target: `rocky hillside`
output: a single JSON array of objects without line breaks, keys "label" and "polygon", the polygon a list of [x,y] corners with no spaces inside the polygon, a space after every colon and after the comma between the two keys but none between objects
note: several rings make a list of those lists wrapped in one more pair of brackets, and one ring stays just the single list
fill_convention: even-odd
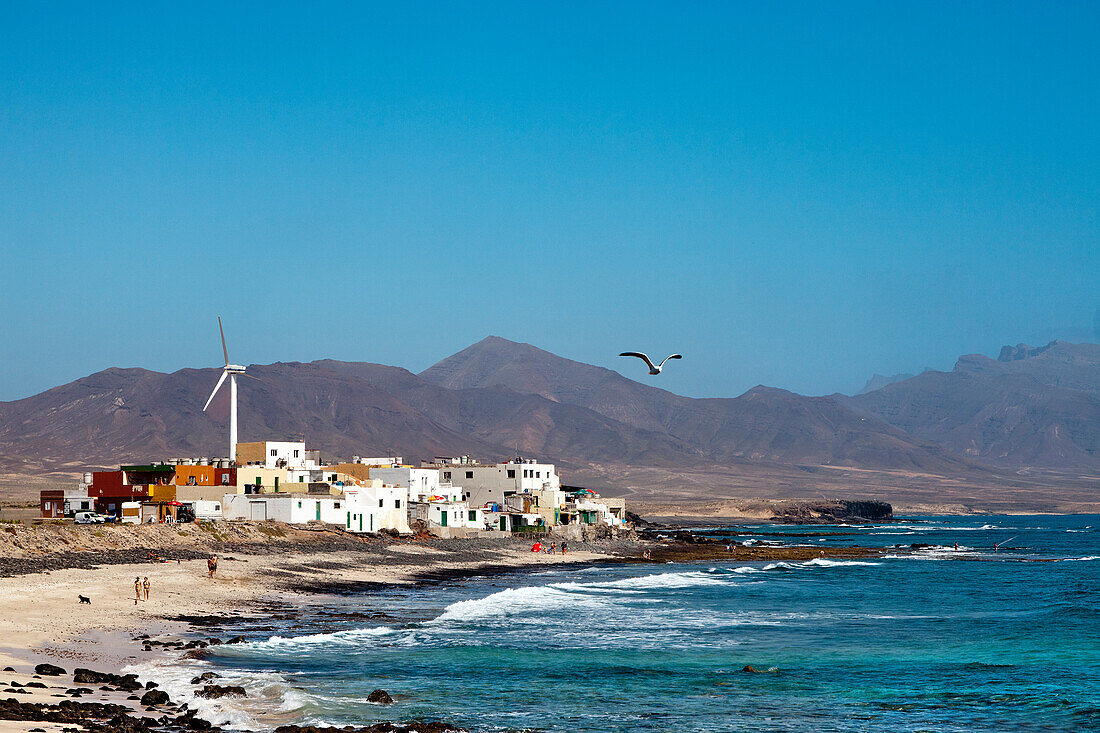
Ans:
[{"label": "rocky hillside", "polygon": [[1006,346],[996,361],[980,354],[961,357],[952,372],[928,372],[843,401],[893,425],[909,434],[936,443],[953,452],[996,465],[1091,469],[1100,468],[1100,345],[1053,342],[1044,347]]}]

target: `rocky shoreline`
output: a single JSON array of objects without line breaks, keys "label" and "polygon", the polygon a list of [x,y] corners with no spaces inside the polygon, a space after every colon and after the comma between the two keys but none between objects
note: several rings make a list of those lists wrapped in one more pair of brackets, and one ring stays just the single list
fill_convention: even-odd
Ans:
[{"label": "rocky shoreline", "polygon": [[[299,624],[300,604],[290,599],[332,594],[360,594],[398,582],[405,585],[444,583],[470,577],[526,572],[569,559],[579,566],[617,562],[766,561],[866,557],[882,553],[879,549],[856,547],[747,546],[685,531],[665,539],[643,531],[643,538],[570,544],[570,557],[531,555],[527,540],[500,541],[373,538],[344,546],[340,536],[274,543],[260,553],[245,555],[242,545],[222,544],[240,555],[223,557],[227,568],[236,568],[240,577],[263,577],[267,597],[240,596],[232,611],[159,613],[145,621],[184,627],[184,632],[161,634],[132,632],[127,643],[138,646],[145,655],[168,654],[202,659],[212,646],[235,643],[274,632],[273,621],[285,628],[311,628],[317,625],[317,612]],[[12,697],[0,701],[0,720],[76,725],[92,732],[151,733],[155,731],[220,730],[216,721],[205,720],[195,709],[195,700],[249,696],[248,690],[221,680],[213,673],[192,679],[189,693],[193,700],[172,700],[153,678],[142,684],[135,675],[83,667],[72,671],[72,683],[49,691],[54,700],[17,698],[33,678],[6,688]],[[132,573],[133,566],[153,563],[181,574],[200,565],[193,557],[200,551],[180,547],[178,561],[162,564],[163,552],[133,546],[100,554],[70,550],[36,557],[0,558],[0,566],[14,581],[56,566],[64,574],[75,570]],[[276,726],[276,733],[440,733],[462,729],[445,721],[417,721],[383,722],[362,727],[337,729],[292,725]],[[335,623],[361,619],[377,623],[399,623],[423,619],[394,617],[383,611],[366,608],[354,611],[332,611],[319,617]],[[57,671],[42,667],[34,672],[41,680],[51,676],[41,672]],[[90,696],[117,696],[121,699],[89,701]],[[71,674],[62,667],[53,679]],[[294,555],[302,547],[313,554]]]}]

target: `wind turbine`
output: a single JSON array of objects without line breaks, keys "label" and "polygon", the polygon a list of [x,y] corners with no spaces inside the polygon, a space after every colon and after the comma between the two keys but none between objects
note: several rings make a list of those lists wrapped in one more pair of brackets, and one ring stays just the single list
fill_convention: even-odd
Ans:
[{"label": "wind turbine", "polygon": [[244,366],[229,363],[228,354],[221,320],[219,315],[218,319],[225,364],[223,372],[202,411],[206,411],[213,399],[228,377],[230,384],[230,418],[229,457],[232,462],[236,462],[236,449],[238,429],[237,420],[237,376],[244,376],[254,379],[258,379],[246,374]]}]

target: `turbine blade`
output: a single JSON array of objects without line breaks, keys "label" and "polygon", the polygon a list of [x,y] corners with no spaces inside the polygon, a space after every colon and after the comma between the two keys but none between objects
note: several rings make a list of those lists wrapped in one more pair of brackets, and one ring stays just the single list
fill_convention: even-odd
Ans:
[{"label": "turbine blade", "polygon": [[246,373],[242,372],[241,372],[236,375],[238,376],[252,379],[256,381],[264,381],[261,379]]},{"label": "turbine blade", "polygon": [[215,387],[203,408],[203,411],[206,411],[214,397],[225,381],[228,375],[228,371],[223,370],[223,371]]},{"label": "turbine blade", "polygon": [[220,316],[218,318],[219,325],[219,329],[221,336],[221,340],[223,348],[223,353],[225,361],[225,365],[228,366],[229,362],[226,344],[224,336],[224,332]]}]

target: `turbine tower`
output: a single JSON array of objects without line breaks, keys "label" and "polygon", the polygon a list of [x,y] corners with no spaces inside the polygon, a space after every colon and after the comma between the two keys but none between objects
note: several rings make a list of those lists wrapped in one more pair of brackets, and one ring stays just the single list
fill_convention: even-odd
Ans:
[{"label": "turbine tower", "polygon": [[229,457],[232,462],[236,463],[236,449],[238,428],[237,421],[237,376],[244,376],[254,379],[251,375],[246,374],[244,366],[229,363],[228,354],[221,320],[219,315],[218,319],[225,364],[222,374],[207,401],[202,411],[207,410],[213,399],[228,377],[230,384],[230,424],[229,447]]}]

